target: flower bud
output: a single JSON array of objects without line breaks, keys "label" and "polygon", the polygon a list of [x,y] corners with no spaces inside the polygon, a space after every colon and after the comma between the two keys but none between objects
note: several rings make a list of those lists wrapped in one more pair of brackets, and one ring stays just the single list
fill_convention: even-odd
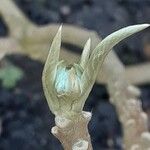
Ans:
[{"label": "flower bud", "polygon": [[76,114],[81,113],[85,102],[91,90],[96,79],[97,74],[107,55],[114,46],[122,40],[137,32],[138,32],[150,26],[149,24],[144,24],[142,25],[136,25],[127,27],[119,30],[113,33],[108,36],[97,45],[95,49],[91,53],[90,48],[91,40],[89,39],[85,45],[81,58],[80,63],[71,65],[68,66],[64,61],[59,61],[59,56],[61,44],[61,26],[59,29],[53,41],[44,67],[42,79],[44,91],[48,104],[52,112],[56,115],[65,116],[73,118]]},{"label": "flower bud", "polygon": [[81,76],[82,74],[81,69],[77,69],[82,67],[80,67],[80,66],[76,64],[74,65],[65,66],[65,65],[61,63],[58,67],[57,72],[56,70],[55,86],[56,91],[58,95],[58,97],[64,96],[79,97],[77,96],[81,95]]}]

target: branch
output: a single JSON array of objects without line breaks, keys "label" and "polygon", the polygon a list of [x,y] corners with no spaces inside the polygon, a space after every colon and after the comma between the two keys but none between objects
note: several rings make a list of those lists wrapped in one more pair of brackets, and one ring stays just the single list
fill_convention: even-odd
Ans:
[{"label": "branch", "polygon": [[[143,112],[140,100],[136,97],[141,93],[127,83],[124,77],[124,76],[117,78],[116,80],[114,77],[114,80],[110,81],[108,85],[108,89],[110,96],[110,101],[116,106],[119,116],[120,120],[122,123],[124,131],[124,141],[125,149],[130,150],[134,149],[135,147],[141,150],[145,150],[150,147],[150,134],[148,131],[148,124],[147,115]],[[145,143],[143,143],[144,139],[143,141],[143,135],[147,135],[146,138]]]},{"label": "branch", "polygon": [[33,26],[33,25],[22,12],[15,4],[13,1],[14,0],[1,0],[0,5],[0,14],[3,18],[5,22],[9,28],[10,34],[16,36],[19,34],[21,36],[19,32],[22,32],[23,29],[27,29],[29,26]]},{"label": "branch", "polygon": [[150,63],[141,63],[143,64],[134,65],[127,67],[126,68],[125,74],[127,79],[129,83],[134,84],[145,84],[150,83]]},{"label": "branch", "polygon": [[8,54],[15,53],[19,53],[21,48],[20,44],[14,39],[10,37],[6,38],[0,38],[0,54],[5,54],[3,55]]},{"label": "branch", "polygon": [[90,136],[88,132],[88,127],[87,127],[89,122],[91,118],[91,113],[87,112],[84,112],[74,120],[70,120],[63,117],[57,116],[56,116],[55,120],[56,126],[52,128],[51,133],[58,138],[62,144],[63,148],[66,150],[71,150],[72,147],[72,150],[92,150],[92,148]]}]

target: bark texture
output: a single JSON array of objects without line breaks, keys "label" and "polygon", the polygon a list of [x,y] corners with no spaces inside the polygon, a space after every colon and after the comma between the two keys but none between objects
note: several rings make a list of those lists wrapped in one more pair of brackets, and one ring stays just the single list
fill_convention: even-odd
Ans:
[{"label": "bark texture", "polygon": [[82,112],[82,114],[78,115],[74,120],[70,120],[64,117],[60,116],[56,116],[55,120],[56,126],[52,128],[51,132],[52,132],[53,135],[57,137],[62,144],[64,150],[92,150],[92,148],[90,136],[88,132],[88,124],[91,118],[91,113],[89,112]]}]

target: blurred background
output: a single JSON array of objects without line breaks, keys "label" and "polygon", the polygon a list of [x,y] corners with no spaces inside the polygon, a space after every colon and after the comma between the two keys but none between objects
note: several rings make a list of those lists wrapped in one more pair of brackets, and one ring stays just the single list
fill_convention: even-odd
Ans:
[{"label": "blurred background", "polygon": [[[63,150],[59,142],[50,132],[51,127],[54,126],[54,117],[50,112],[42,90],[41,77],[43,67],[43,63],[34,60],[26,56],[16,54],[8,55],[3,58],[0,64],[1,68],[0,69],[0,150]],[[107,35],[116,30],[129,25],[145,23],[150,23],[150,0],[12,0],[32,23],[38,26],[43,27],[51,23],[66,23],[76,25],[96,31],[102,38],[106,37]],[[89,128],[93,144],[94,150],[122,150],[121,141],[123,132],[122,131],[122,127],[118,119],[115,107],[109,103],[109,97],[105,85],[101,85],[96,83],[85,105],[85,110],[92,111],[93,115],[92,121],[90,123]],[[148,29],[120,43],[115,49],[115,51],[120,59],[126,67],[133,65],[137,65],[147,63],[150,61],[150,30]],[[141,98],[144,111],[150,116],[150,82],[137,85],[141,91]],[[4,17],[0,13],[0,39],[9,36],[9,28],[6,23]],[[74,49],[75,48],[69,49],[77,53],[79,52]]]}]

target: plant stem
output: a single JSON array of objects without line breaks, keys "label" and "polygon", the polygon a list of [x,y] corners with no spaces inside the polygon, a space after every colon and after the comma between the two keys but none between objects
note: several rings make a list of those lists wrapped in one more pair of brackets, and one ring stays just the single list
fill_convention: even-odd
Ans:
[{"label": "plant stem", "polygon": [[53,127],[51,131],[54,136],[58,138],[62,145],[64,149],[65,150],[92,150],[92,146],[90,136],[88,132],[88,124],[91,118],[91,113],[89,112],[83,112],[77,116],[72,120],[70,120],[64,117],[56,116],[55,120],[56,126]]}]

